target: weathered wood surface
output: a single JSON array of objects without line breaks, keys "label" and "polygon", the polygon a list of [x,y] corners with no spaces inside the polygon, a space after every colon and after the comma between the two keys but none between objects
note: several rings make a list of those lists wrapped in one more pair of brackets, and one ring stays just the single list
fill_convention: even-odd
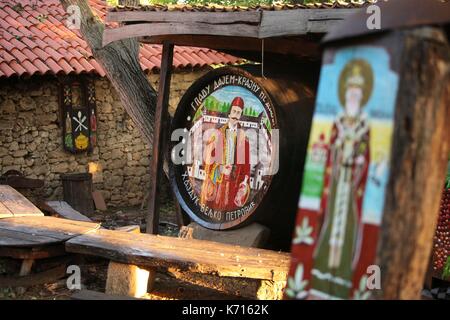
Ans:
[{"label": "weathered wood surface", "polygon": [[438,29],[426,28],[420,28],[398,34],[397,38],[393,39],[393,48],[399,45],[404,46],[399,57],[401,63],[400,84],[396,109],[392,151],[391,177],[386,190],[386,199],[382,225],[381,242],[378,248],[377,263],[381,269],[381,289],[378,293],[382,299],[418,299],[423,286],[432,246],[432,241],[437,220],[443,180],[445,175],[450,142],[450,127],[448,123],[450,116],[450,50],[444,33]]},{"label": "weathered wood surface", "polygon": [[105,30],[103,40],[103,45],[107,45],[112,42],[124,39],[141,37],[145,36],[168,35],[184,35],[188,34],[193,35],[236,36],[244,36],[252,38],[258,38],[258,27],[244,24],[222,25],[210,25],[193,22],[187,23],[144,23],[128,25],[118,28]]},{"label": "weathered wood surface", "polygon": [[191,222],[188,226],[183,227],[180,231],[179,237],[181,238],[205,240],[246,247],[262,248],[266,244],[270,234],[269,228],[257,223],[253,223],[244,227],[237,229],[222,231],[207,229],[203,227],[195,222]]},{"label": "weathered wood surface", "polygon": [[0,185],[0,218],[10,217],[33,216],[43,216],[43,213],[27,199],[12,187],[7,185]]},{"label": "weathered wood surface", "polygon": [[[159,44],[166,40],[170,41],[176,45],[185,46],[192,46],[205,47],[217,50],[226,51],[237,56],[243,56],[243,53],[255,53],[251,61],[260,61],[261,57],[262,43],[262,39],[252,38],[219,36],[197,35],[165,35],[163,36],[147,36],[139,39],[143,42]],[[264,53],[271,53],[287,55],[286,54],[298,57],[315,57],[320,58],[319,41],[312,39],[308,39],[305,37],[281,37],[279,38],[272,38],[264,39]]]},{"label": "weathered wood surface", "polygon": [[165,132],[169,126],[169,117],[168,108],[170,88],[171,76],[173,61],[173,53],[174,45],[171,43],[164,43],[161,61],[160,82],[159,80],[157,102],[155,114],[155,127],[152,153],[151,177],[153,177],[150,188],[146,230],[147,233],[157,234],[159,225],[160,188],[163,176],[162,174],[163,168],[165,149],[164,141],[166,140],[167,136]]},{"label": "weathered wood surface", "polygon": [[[137,11],[131,12],[109,12],[106,20],[125,23],[125,25],[117,28],[105,30],[103,37],[103,45],[109,44],[114,41],[130,38],[146,36],[171,35],[199,35],[234,36],[262,39],[271,37],[304,35],[314,33],[325,33],[341,21],[359,9],[298,9],[294,10],[225,12],[220,13],[208,12],[141,12]],[[132,24],[126,25],[127,21]]]},{"label": "weathered wood surface", "polygon": [[67,202],[63,201],[47,201],[44,203],[48,206],[52,213],[56,214],[61,217],[67,219],[79,221],[82,221],[91,222],[92,220],[71,207]]},{"label": "weathered wood surface", "polygon": [[97,229],[101,226],[96,223],[76,221],[52,217],[40,216],[28,216],[26,217],[19,217],[5,218],[0,220],[0,246],[9,247],[29,247],[60,243],[68,240],[75,236],[85,234]]},{"label": "weathered wood surface", "polygon": [[355,12],[355,9],[301,9],[299,10],[271,11],[264,11],[262,18],[258,35],[259,38],[266,38],[280,36],[285,36],[302,35],[310,33],[325,33],[335,26],[341,21],[351,14]]},{"label": "weathered wood surface", "polygon": [[195,21],[206,24],[227,24],[244,22],[248,24],[259,24],[261,20],[261,11],[224,12],[180,12],[174,11],[170,12],[140,11],[132,11],[126,12],[109,12],[106,16],[106,22],[140,22],[144,21],[149,22],[178,22],[187,19],[192,22]]},{"label": "weathered wood surface", "polygon": [[95,208],[98,210],[103,211],[107,210],[107,206],[104,199],[103,194],[98,190],[94,190],[92,193],[93,201],[94,199]]},{"label": "weathered wood surface", "polygon": [[223,276],[238,277],[273,280],[286,280],[290,257],[288,253],[275,252],[273,251],[222,244],[216,242],[160,236],[145,234],[136,234],[106,230],[98,230],[88,234],[74,238],[66,242],[66,251],[103,257],[115,261],[144,267],[176,267],[183,270]]}]

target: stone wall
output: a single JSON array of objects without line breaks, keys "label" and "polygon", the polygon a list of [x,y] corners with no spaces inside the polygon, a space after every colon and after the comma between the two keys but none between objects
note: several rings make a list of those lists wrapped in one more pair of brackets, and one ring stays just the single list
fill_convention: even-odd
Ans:
[{"label": "stone wall", "polygon": [[[93,172],[94,188],[102,191],[108,206],[127,206],[141,204],[150,181],[149,169],[150,159],[149,147],[144,144],[137,129],[123,108],[116,92],[106,78],[97,78],[95,83],[96,91],[98,130],[97,145],[91,154],[81,154],[75,155],[64,151],[62,143],[62,129],[58,99],[58,80],[53,77],[34,77],[27,80],[3,80],[0,84],[0,174],[12,169],[21,171],[26,177],[45,180],[44,188],[30,192],[24,191],[26,195],[34,199],[38,198],[51,200],[62,199],[62,184],[59,174],[68,173]],[[173,113],[180,98],[193,81],[209,70],[206,68],[198,70],[188,70],[177,72],[172,77],[170,100],[170,112]],[[158,74],[150,74],[149,78],[154,87],[157,87]]]}]

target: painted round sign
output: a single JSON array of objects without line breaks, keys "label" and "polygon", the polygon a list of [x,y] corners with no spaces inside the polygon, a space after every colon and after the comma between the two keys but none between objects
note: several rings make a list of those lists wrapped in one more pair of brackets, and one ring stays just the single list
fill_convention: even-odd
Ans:
[{"label": "painted round sign", "polygon": [[278,128],[273,104],[264,88],[252,75],[240,69],[225,67],[210,72],[195,82],[187,91],[181,100],[172,122],[171,153],[170,169],[172,186],[182,207],[194,221],[207,228],[224,230],[242,225],[255,214],[270,185],[277,160],[278,145],[277,134]]}]

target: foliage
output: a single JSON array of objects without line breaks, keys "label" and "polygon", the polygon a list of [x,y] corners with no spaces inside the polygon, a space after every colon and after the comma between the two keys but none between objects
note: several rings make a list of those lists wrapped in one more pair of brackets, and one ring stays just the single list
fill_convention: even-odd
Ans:
[{"label": "foliage", "polygon": [[450,155],[449,157],[448,166],[446,180],[446,188],[449,189],[450,189]]},{"label": "foliage", "polygon": [[448,256],[447,259],[446,263],[443,269],[443,271],[442,278],[445,279],[449,279],[450,281],[450,256]]}]

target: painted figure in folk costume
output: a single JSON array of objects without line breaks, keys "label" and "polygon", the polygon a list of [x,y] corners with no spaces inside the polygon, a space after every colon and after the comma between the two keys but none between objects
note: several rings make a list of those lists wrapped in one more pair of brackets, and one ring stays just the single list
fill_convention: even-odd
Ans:
[{"label": "painted figure in folk costume", "polygon": [[339,80],[339,96],[344,112],[337,116],[332,127],[324,175],[324,189],[321,200],[322,227],[314,254],[314,264],[312,272],[312,288],[317,291],[329,294],[338,298],[350,298],[353,279],[353,271],[358,258],[362,227],[361,221],[363,200],[368,174],[370,159],[370,132],[368,120],[362,109],[369,99],[372,83],[372,72],[370,66],[362,60],[353,60],[344,67]]},{"label": "painted figure in folk costume", "polygon": [[227,123],[214,132],[208,140],[205,149],[205,179],[202,185],[200,203],[214,210],[227,211],[235,209],[244,206],[249,196],[250,192],[249,182],[250,176],[250,153],[249,142],[244,130],[240,126],[239,121],[242,115],[244,108],[244,100],[240,97],[235,97],[232,101]]}]

